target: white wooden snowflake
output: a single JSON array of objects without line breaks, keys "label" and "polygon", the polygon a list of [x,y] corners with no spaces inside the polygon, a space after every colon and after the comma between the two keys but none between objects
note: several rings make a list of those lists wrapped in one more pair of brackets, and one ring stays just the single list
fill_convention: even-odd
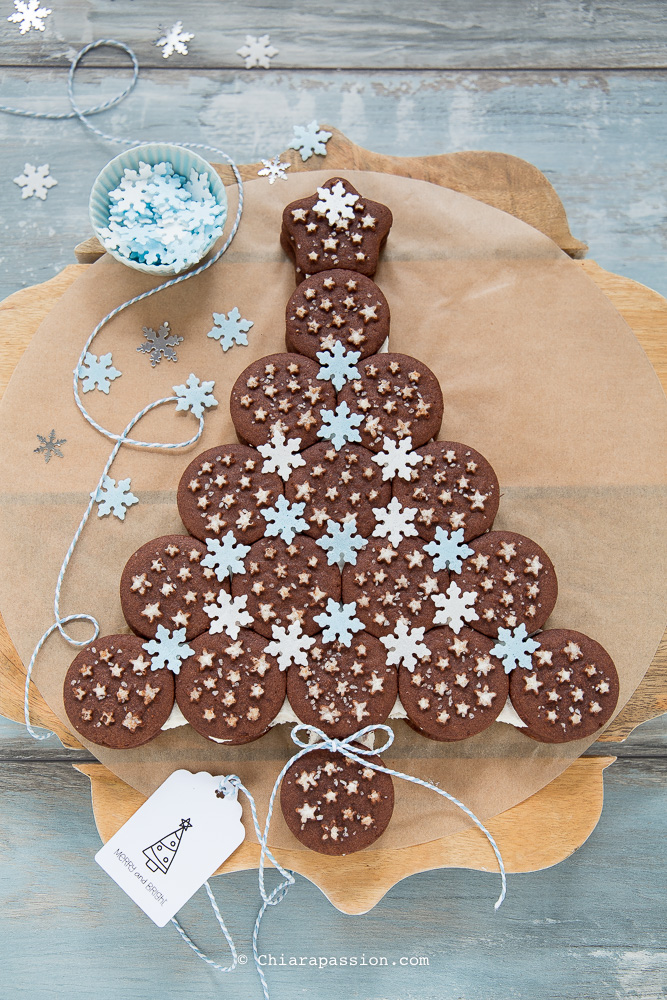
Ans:
[{"label": "white wooden snowflake", "polygon": [[156,637],[141,645],[151,657],[151,670],[156,671],[165,667],[175,674],[179,674],[182,662],[186,658],[195,654],[195,650],[186,643],[186,628],[174,630],[172,634],[162,625],[158,625],[156,631]]},{"label": "white wooden snowflake", "polygon": [[78,376],[82,383],[82,389],[84,393],[88,392],[96,388],[108,395],[111,382],[123,374],[113,366],[111,352],[99,357],[87,351],[84,360],[78,370]]},{"label": "white wooden snowflake", "polygon": [[230,529],[221,539],[206,539],[208,552],[201,561],[201,567],[215,569],[217,579],[221,582],[227,578],[230,573],[245,574],[244,560],[251,548],[238,542]]},{"label": "white wooden snowflake", "polygon": [[262,467],[262,473],[277,472],[283,480],[287,480],[293,470],[307,464],[298,450],[301,442],[301,438],[292,438],[286,439],[282,430],[276,427],[273,431],[271,441],[256,448],[265,460]]},{"label": "white wooden snowflake", "polygon": [[434,618],[434,625],[448,625],[457,636],[464,624],[473,620],[477,620],[479,617],[473,606],[478,596],[476,592],[462,592],[457,583],[452,581],[445,593],[430,594],[431,598],[438,609]]},{"label": "white wooden snowflake", "polygon": [[247,594],[233,598],[225,591],[221,590],[215,603],[209,603],[204,606],[204,611],[211,620],[208,632],[215,634],[225,632],[233,641],[237,639],[240,628],[252,625],[254,618],[245,609],[247,602]]},{"label": "white wooden snowflake", "polygon": [[22,200],[35,196],[43,201],[46,200],[48,190],[58,183],[49,173],[49,164],[44,164],[38,167],[26,162],[24,169],[24,173],[14,178],[13,182],[22,188]]},{"label": "white wooden snowflake", "polygon": [[342,182],[338,181],[332,188],[318,188],[317,192],[320,200],[314,204],[313,209],[316,215],[325,216],[330,226],[342,220],[354,218],[354,205],[360,196],[355,193],[347,192]]},{"label": "white wooden snowflake", "polygon": [[412,439],[410,435],[397,442],[384,435],[382,451],[374,455],[372,460],[382,468],[382,477],[384,481],[398,477],[410,482],[412,476],[411,471],[413,467],[423,460],[422,456],[412,450]]},{"label": "white wooden snowflake", "polygon": [[279,52],[270,42],[270,36],[267,34],[258,37],[251,35],[246,35],[246,41],[245,45],[238,49],[237,53],[245,62],[245,68],[248,69],[258,66],[262,68],[269,69],[271,65],[270,60]]},{"label": "white wooden snowflake", "polygon": [[224,353],[236,344],[248,346],[247,332],[253,327],[254,323],[242,317],[237,307],[233,307],[226,316],[224,313],[213,313],[214,327],[207,333],[208,337],[219,341]]},{"label": "white wooden snowflake", "polygon": [[403,538],[415,537],[419,534],[413,522],[419,508],[412,508],[404,507],[397,498],[393,497],[389,504],[383,508],[373,508],[373,513],[376,517],[377,523],[372,534],[376,537],[384,537],[388,539],[392,546],[397,546]]},{"label": "white wooden snowflake", "polygon": [[272,508],[262,508],[261,512],[267,522],[265,536],[274,536],[279,535],[289,546],[297,533],[308,530],[309,525],[302,515],[305,508],[305,502],[290,504],[286,498],[281,495]]},{"label": "white wooden snowflake", "polygon": [[335,411],[321,409],[320,415],[322,420],[322,425],[318,430],[318,437],[331,441],[336,450],[341,449],[346,442],[361,442],[361,436],[357,429],[364,419],[363,414],[352,413],[347,402],[343,401],[337,406]]},{"label": "white wooden snowflake", "polygon": [[364,625],[356,616],[356,601],[346,604],[337,602],[329,598],[325,612],[313,618],[322,628],[322,641],[326,643],[337,641],[346,647],[350,646],[354,633],[363,629]]},{"label": "white wooden snowflake", "polygon": [[198,418],[202,416],[205,408],[211,408],[217,406],[218,402],[212,394],[216,381],[206,381],[202,382],[191,372],[185,385],[173,386],[174,393],[179,397],[175,410],[190,411]]},{"label": "white wooden snowflake", "polygon": [[20,33],[24,34],[34,28],[40,31],[44,31],[45,27],[43,21],[52,11],[47,8],[41,8],[38,0],[14,0],[15,11],[6,19],[10,22],[19,24]]},{"label": "white wooden snowflake", "polygon": [[399,620],[395,627],[394,633],[380,638],[387,651],[387,664],[392,665],[398,665],[402,663],[411,673],[418,661],[428,656],[430,652],[427,646],[422,642],[424,635],[425,627],[410,629],[404,620]]},{"label": "white wooden snowflake", "polygon": [[179,20],[155,42],[157,47],[162,47],[163,51],[163,58],[167,58],[175,52],[184,55],[188,54],[187,42],[194,38],[194,33],[183,32],[183,23]]},{"label": "white wooden snowflake", "polygon": [[532,670],[532,654],[540,648],[540,643],[527,636],[526,626],[523,622],[516,630],[499,628],[496,644],[491,648],[490,653],[500,659],[503,663],[505,673],[509,674],[517,667],[528,670]]},{"label": "white wooden snowflake", "polygon": [[460,573],[463,560],[474,554],[474,550],[464,543],[464,528],[458,529],[450,534],[439,525],[435,530],[435,539],[424,546],[425,551],[433,558],[433,567],[436,572],[446,569],[456,573]]},{"label": "white wooden snowflake", "polygon": [[119,520],[124,520],[127,508],[139,502],[138,498],[130,492],[131,478],[126,478],[117,482],[106,474],[100,486],[89,495],[98,503],[98,518],[113,513]]},{"label": "white wooden snowflake", "polygon": [[331,138],[332,134],[320,129],[316,119],[306,126],[294,126],[294,138],[288,148],[299,151],[303,162],[309,159],[313,154],[322,156],[326,155],[326,142]]},{"label": "white wooden snowflake", "polygon": [[258,176],[269,176],[269,184],[273,184],[277,179],[287,180],[286,170],[290,167],[290,163],[284,163],[280,162],[278,154],[270,160],[262,159],[263,168],[258,171]]},{"label": "white wooden snowflake", "polygon": [[316,356],[320,365],[320,369],[317,378],[323,380],[328,380],[333,384],[336,391],[340,391],[347,381],[360,377],[360,373],[355,366],[360,357],[360,352],[351,351],[347,352],[341,341],[336,341],[332,347],[325,351],[318,352]]},{"label": "white wooden snowflake", "polygon": [[272,626],[273,641],[268,644],[265,651],[270,655],[276,657],[280,670],[286,670],[292,662],[304,666],[307,662],[307,651],[316,642],[315,638],[302,634],[300,622],[294,622],[286,629],[280,626]]}]

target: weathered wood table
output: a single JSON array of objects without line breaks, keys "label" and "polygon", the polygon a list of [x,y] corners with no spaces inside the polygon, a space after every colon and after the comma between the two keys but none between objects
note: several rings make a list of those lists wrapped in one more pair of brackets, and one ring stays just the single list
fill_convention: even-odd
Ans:
[{"label": "weathered wood table", "polygon": [[[111,134],[210,142],[247,163],[283,150],[296,123],[331,121],[366,148],[404,156],[490,148],[522,156],[544,170],[564,202],[572,231],[602,266],[666,291],[660,235],[665,216],[664,167],[667,79],[663,68],[666,13],[660,2],[618,3],[604,8],[560,0],[545,6],[521,2],[424,4],[416,10],[386,2],[381,19],[371,4],[308,5],[208,3],[189,9],[170,0],[156,9],[124,0],[62,1],[45,20],[45,31],[19,35],[16,25],[0,22],[2,102],[35,109],[65,109],[65,70],[72,53],[91,38],[116,37],[133,45],[145,70],[133,97],[95,122]],[[303,879],[263,925],[262,951],[287,964],[268,969],[273,996],[420,998],[658,998],[667,988],[664,929],[665,721],[658,719],[639,728],[625,743],[603,745],[619,759],[606,773],[603,818],[585,846],[555,869],[511,878],[509,901],[493,915],[491,878],[477,872],[428,872],[398,884],[367,917],[345,918]],[[91,861],[100,841],[91,818],[89,781],[70,766],[90,761],[87,754],[29,740],[21,726],[0,719],[2,966],[0,996],[135,997],[260,996],[247,938],[257,908],[255,874],[235,873],[215,882],[221,906],[247,962],[226,982],[196,959],[171,930],[156,930]],[[0,296],[46,279],[72,261],[72,248],[87,231],[87,190],[99,169],[116,150],[70,121],[48,123],[0,116],[5,235],[0,260]],[[83,105],[95,104],[115,94],[128,73],[122,60],[99,53],[76,87]],[[225,947],[205,900],[198,897],[183,910],[183,921],[206,951],[226,962]],[[48,163],[58,183],[45,202],[23,200],[12,181],[26,162]],[[270,70],[246,71],[236,52],[247,35],[268,33],[279,52]],[[189,54],[164,60],[154,44],[160,29],[181,19],[194,35]]]}]

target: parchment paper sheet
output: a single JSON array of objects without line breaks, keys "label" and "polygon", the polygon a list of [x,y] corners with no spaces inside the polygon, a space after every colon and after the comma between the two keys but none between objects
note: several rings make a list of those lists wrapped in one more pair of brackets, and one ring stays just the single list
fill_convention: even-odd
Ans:
[{"label": "parchment paper sheet", "polygon": [[[392,308],[390,348],[417,356],[437,373],[443,389],[446,410],[440,437],[471,444],[491,461],[500,478],[502,498],[496,526],[527,534],[545,548],[556,566],[561,593],[549,626],[572,626],[598,639],[615,659],[621,678],[621,708],[649,666],[665,627],[664,525],[666,404],[658,380],[629,328],[598,289],[549,239],[512,217],[459,194],[420,181],[364,172],[343,172],[364,195],[390,205],[395,220],[376,278]],[[284,349],[284,313],[295,275],[278,242],[283,205],[315,191],[331,171],[294,175],[272,186],[260,179],[247,183],[244,218],[231,250],[210,271],[125,312],[102,331],[92,349],[98,356],[110,351],[121,373],[107,397],[94,390],[84,402],[103,425],[119,433],[134,413],[195,375],[216,381],[217,410],[207,412],[203,439],[184,453],[150,453],[123,447],[110,473],[117,480],[129,476],[141,503],[129,509],[125,521],[93,515],[77,548],[62,590],[61,614],[89,611],[99,619],[103,635],[127,630],[120,609],[117,586],[124,563],[134,550],[155,535],[182,530],[174,496],[181,471],[200,450],[235,439],[228,408],[229,391],[237,375],[255,358]],[[0,409],[1,458],[0,535],[5,567],[0,583],[0,606],[12,639],[26,664],[37,639],[53,619],[53,592],[60,564],[112,445],[83,421],[72,400],[72,372],[89,331],[112,307],[158,282],[105,257],[74,283],[41,326],[15,372]],[[534,794],[582,753],[590,741],[546,747],[499,723],[464,743],[437,744],[396,723],[396,742],[388,756],[389,765],[438,782],[486,819]],[[227,748],[208,742],[189,727],[165,733],[145,747],[124,753],[89,747],[106,766],[143,793],[151,793],[176,767],[238,773],[254,792],[262,815],[274,778],[292,750],[288,727],[282,726],[247,747]],[[425,842],[467,826],[468,820],[433,794],[396,781],[396,813],[379,846],[390,848]],[[34,675],[41,693],[64,722],[61,682],[76,651],[55,634],[42,651]],[[183,441],[194,433],[197,421],[169,405],[147,416],[134,431],[143,440]],[[254,323],[248,345],[223,353],[218,342],[207,338],[213,311],[226,313],[235,306]],[[164,360],[152,369],[147,355],[137,352],[144,325],[156,329],[165,319],[181,337],[177,365]],[[38,435],[53,430],[65,440],[63,460],[34,454]],[[273,846],[297,846],[277,810],[270,840]]]}]

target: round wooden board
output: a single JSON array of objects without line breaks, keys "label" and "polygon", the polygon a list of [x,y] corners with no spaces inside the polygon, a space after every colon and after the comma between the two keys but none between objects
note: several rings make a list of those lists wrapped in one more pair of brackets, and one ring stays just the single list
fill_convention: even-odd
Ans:
[{"label": "round wooden board", "polygon": [[[386,157],[356,147],[338,131],[326,125],[332,134],[325,163],[332,173],[344,168],[384,171],[445,185],[510,213],[545,233],[574,258],[587,249],[570,234],[564,210],[551,185],[535,167],[514,157],[492,153],[465,153],[419,158]],[[530,871],[552,866],[570,855],[590,835],[600,817],[603,793],[602,773],[613,757],[587,757],[579,760],[538,793],[487,823],[499,845],[509,872]],[[376,904],[392,885],[411,874],[438,867],[459,867],[493,871],[496,863],[487,841],[475,829],[406,849],[366,851],[343,859],[330,859],[305,851],[280,851],[279,861],[316,883],[338,909],[348,913],[363,913]],[[70,265],[48,282],[16,293],[0,304],[0,397],[25,348],[42,321],[68,287],[103,250],[93,238],[76,247],[78,265]],[[667,385],[667,301],[655,292],[631,280],[606,272],[592,261],[581,261],[579,266],[594,280],[630,325],[657,372],[664,389]],[[667,711],[667,633],[641,685],[598,742],[624,740],[638,724]],[[77,765],[91,780],[94,816],[102,839],[106,842],[145,799],[100,764]],[[24,668],[0,618],[0,714],[23,722]],[[66,747],[80,748],[78,741],[51,712],[37,690],[31,686],[31,721],[56,733]],[[247,842],[225,863],[220,872],[257,867],[260,847]],[[296,170],[321,169],[324,161],[317,156],[303,164],[296,152],[280,154]],[[245,177],[256,176],[257,164],[241,168]],[[218,168],[227,182],[226,168]]]}]

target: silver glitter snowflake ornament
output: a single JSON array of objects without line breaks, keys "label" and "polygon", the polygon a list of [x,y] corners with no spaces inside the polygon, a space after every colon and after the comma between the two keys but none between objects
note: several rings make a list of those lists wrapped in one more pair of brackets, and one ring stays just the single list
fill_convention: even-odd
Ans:
[{"label": "silver glitter snowflake ornament", "polygon": [[287,180],[286,170],[290,168],[290,163],[281,163],[277,155],[270,160],[262,159],[263,168],[258,171],[258,176],[267,176],[269,179],[269,184],[273,184],[277,180]]},{"label": "silver glitter snowflake ornament", "polygon": [[45,31],[44,19],[53,11],[47,8],[41,8],[39,5],[39,0],[14,0],[15,11],[6,19],[12,23],[17,23],[21,34],[25,34],[33,28],[39,31]]},{"label": "silver glitter snowflake ornament", "polygon": [[65,443],[67,439],[56,439],[55,430],[52,429],[48,438],[38,434],[37,437],[41,443],[38,447],[34,449],[35,453],[43,454],[46,465],[53,456],[64,458],[64,454],[60,451],[60,446]]},{"label": "silver glitter snowflake ornament", "polygon": [[137,351],[149,354],[151,359],[151,366],[155,367],[163,357],[167,360],[177,362],[178,358],[174,348],[178,344],[183,341],[183,337],[171,333],[169,324],[166,320],[156,332],[152,328],[142,327],[147,342],[138,346]]},{"label": "silver glitter snowflake ornament", "polygon": [[188,53],[187,43],[195,37],[193,33],[183,32],[183,23],[179,20],[158,39],[155,43],[157,47],[161,47],[163,58],[169,58],[174,52],[186,56]]}]

